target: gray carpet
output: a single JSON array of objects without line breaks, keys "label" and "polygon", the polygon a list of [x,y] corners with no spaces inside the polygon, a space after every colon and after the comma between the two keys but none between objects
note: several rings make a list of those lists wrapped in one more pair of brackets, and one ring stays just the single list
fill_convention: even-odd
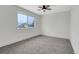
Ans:
[{"label": "gray carpet", "polygon": [[33,38],[19,42],[14,44],[10,45],[0,48],[0,54],[73,54],[74,53],[71,45],[69,40],[65,39],[56,38],[44,36],[40,36]]}]

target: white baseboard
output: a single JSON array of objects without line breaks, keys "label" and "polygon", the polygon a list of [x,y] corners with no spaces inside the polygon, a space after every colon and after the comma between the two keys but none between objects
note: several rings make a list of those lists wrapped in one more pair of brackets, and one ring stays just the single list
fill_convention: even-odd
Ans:
[{"label": "white baseboard", "polygon": [[52,37],[64,39],[66,39],[71,40],[68,38],[66,38],[54,36],[45,34],[43,34],[41,35]]}]

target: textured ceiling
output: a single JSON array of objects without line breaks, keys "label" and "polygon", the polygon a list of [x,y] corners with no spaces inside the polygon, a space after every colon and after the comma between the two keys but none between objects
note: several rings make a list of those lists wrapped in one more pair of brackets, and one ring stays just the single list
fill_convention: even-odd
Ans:
[{"label": "textured ceiling", "polygon": [[40,5],[18,5],[21,7],[25,9],[35,13],[39,15],[42,15],[47,14],[60,12],[67,11],[71,10],[72,6],[68,5],[50,5],[50,7],[52,10],[51,11],[47,10],[46,12],[38,11],[39,8],[37,7]]}]

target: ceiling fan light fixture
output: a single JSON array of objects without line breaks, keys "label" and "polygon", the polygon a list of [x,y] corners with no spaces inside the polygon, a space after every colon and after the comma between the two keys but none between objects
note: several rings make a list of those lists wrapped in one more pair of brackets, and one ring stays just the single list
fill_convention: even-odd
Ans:
[{"label": "ceiling fan light fixture", "polygon": [[44,10],[43,8],[43,12],[46,12],[45,8]]},{"label": "ceiling fan light fixture", "polygon": [[40,8],[39,11],[42,10],[44,12],[46,12],[46,10],[51,10],[50,5],[44,5],[37,7]]}]

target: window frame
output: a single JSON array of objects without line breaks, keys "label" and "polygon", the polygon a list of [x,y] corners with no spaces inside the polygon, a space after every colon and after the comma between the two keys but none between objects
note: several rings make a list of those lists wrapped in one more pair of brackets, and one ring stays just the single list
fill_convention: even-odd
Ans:
[{"label": "window frame", "polygon": [[[31,29],[35,28],[35,16],[27,15],[23,13],[19,13],[18,11],[17,16],[17,29]],[[28,17],[31,16],[29,17],[34,17],[34,26],[32,27],[28,27],[30,26],[22,28],[18,27],[18,14],[21,14],[27,16],[27,25],[28,23]]]}]

